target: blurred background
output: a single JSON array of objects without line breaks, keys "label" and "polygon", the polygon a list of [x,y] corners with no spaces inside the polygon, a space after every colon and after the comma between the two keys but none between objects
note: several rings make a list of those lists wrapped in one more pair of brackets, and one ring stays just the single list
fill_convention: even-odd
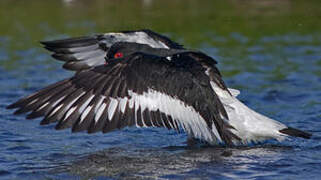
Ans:
[{"label": "blurred background", "polygon": [[[228,0],[224,1],[214,0],[129,0],[47,0],[0,0],[0,7],[0,175],[0,179],[67,179],[108,178],[115,179],[130,178],[151,179],[155,178],[166,179],[216,179],[318,179],[321,168],[321,121],[321,4],[319,0],[302,1],[296,0]],[[45,126],[38,125],[39,121],[26,121],[23,116],[13,116],[11,110],[6,110],[4,106],[53,82],[72,76],[72,73],[62,69],[61,63],[53,60],[48,52],[41,47],[39,41],[125,30],[149,29],[166,35],[189,48],[198,49],[212,56],[219,62],[218,66],[228,86],[241,90],[240,99],[253,109],[288,125],[306,130],[315,134],[310,141],[299,140],[291,140],[281,143],[272,141],[255,146],[223,149],[219,147],[195,148],[186,147],[184,135],[162,129],[127,129],[106,134],[88,135],[84,133],[71,134],[69,130],[61,131],[53,131],[53,125]]]}]

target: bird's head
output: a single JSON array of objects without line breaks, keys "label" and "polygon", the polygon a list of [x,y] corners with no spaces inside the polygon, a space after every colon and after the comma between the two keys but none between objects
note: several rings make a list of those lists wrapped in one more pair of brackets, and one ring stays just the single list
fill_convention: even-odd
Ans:
[{"label": "bird's head", "polygon": [[163,57],[167,57],[177,53],[184,52],[187,50],[172,49],[158,48],[154,48],[146,44],[142,44],[131,42],[116,42],[118,43],[114,43],[109,49],[105,57],[106,61],[113,59],[113,60],[125,57],[133,54],[138,52],[152,55],[157,56]]},{"label": "bird's head", "polygon": [[153,48],[147,45],[143,44],[136,43],[130,42],[118,42],[114,44],[109,48],[109,49],[106,56],[106,60],[123,58],[124,57],[128,56],[137,52],[149,53]]}]

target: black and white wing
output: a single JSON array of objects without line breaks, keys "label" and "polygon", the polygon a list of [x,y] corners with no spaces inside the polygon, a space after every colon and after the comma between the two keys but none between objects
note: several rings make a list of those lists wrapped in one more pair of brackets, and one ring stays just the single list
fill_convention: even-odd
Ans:
[{"label": "black and white wing", "polygon": [[48,124],[54,122],[58,122],[55,129],[62,129],[71,127],[73,132],[87,130],[89,134],[98,131],[107,132],[127,126],[152,127],[165,127],[178,130],[180,127],[193,136],[209,142],[224,142],[228,144],[232,144],[233,139],[239,139],[230,130],[234,127],[229,126],[227,114],[222,104],[211,87],[209,77],[206,75],[204,67],[187,53],[182,54],[178,57],[174,58],[170,61],[166,58],[138,53],[126,57],[109,62],[108,65],[99,66],[86,71],[81,71],[72,78],[61,81],[20,100],[7,108],[19,108],[15,113],[17,114],[32,111],[26,117],[30,119],[42,116],[45,116],[40,124]]},{"label": "black and white wing", "polygon": [[172,41],[168,38],[164,36],[154,32],[150,30],[139,30],[137,31],[125,31],[117,33],[108,33],[89,36],[57,40],[51,41],[47,41],[41,42],[44,46],[48,50],[53,52],[52,56],[56,59],[65,62],[63,66],[66,69],[75,71],[79,71],[90,68],[96,66],[103,65],[105,62],[104,56],[105,57],[108,50],[114,43],[119,42],[134,42],[142,44],[147,44],[155,48],[179,49],[183,49],[183,47],[177,43]]}]

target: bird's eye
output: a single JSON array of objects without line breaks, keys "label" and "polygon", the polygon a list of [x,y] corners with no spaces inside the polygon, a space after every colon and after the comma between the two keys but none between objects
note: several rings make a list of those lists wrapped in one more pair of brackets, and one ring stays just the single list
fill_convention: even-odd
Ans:
[{"label": "bird's eye", "polygon": [[122,58],[123,57],[123,53],[119,52],[118,52],[114,54],[114,58]]}]

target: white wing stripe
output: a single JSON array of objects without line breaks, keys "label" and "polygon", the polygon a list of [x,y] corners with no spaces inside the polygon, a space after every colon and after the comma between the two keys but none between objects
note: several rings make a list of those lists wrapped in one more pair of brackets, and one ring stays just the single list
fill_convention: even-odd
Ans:
[{"label": "white wing stripe", "polygon": [[46,103],[42,105],[42,106],[37,109],[37,111],[39,111],[45,107],[50,103],[48,102],[46,102]]},{"label": "white wing stripe", "polygon": [[92,108],[92,106],[88,106],[82,114],[81,117],[79,124],[83,123],[82,122],[86,117]]},{"label": "white wing stripe", "polygon": [[50,117],[56,113],[63,105],[64,104],[61,104],[53,110],[50,114],[49,117]]},{"label": "white wing stripe", "polygon": [[[200,138],[206,140],[210,142],[217,139],[213,139],[213,134],[208,127],[205,121],[199,113],[195,111],[193,107],[186,105],[181,101],[177,99],[160,92],[150,89],[142,94],[138,94],[130,90],[128,92],[129,94],[135,102],[135,106],[140,106],[142,113],[146,109],[151,111],[155,111],[159,110],[159,111],[171,116],[174,122],[175,123],[175,121],[183,127],[187,133],[192,133],[196,135],[196,138]],[[218,139],[220,137],[215,137]],[[177,126],[175,124],[173,126]]]},{"label": "white wing stripe", "polygon": [[64,119],[65,120],[72,114],[77,107],[78,106],[75,106],[73,107],[67,111],[67,112]]},{"label": "white wing stripe", "polygon": [[213,123],[212,126],[212,131],[216,137],[217,137],[220,142],[223,142],[217,130],[215,123]]},{"label": "white wing stripe", "polygon": [[95,112],[96,114],[98,110],[102,103],[105,98],[105,96],[101,96],[98,98],[100,98],[98,102],[95,107]]},{"label": "white wing stripe", "polygon": [[109,106],[108,109],[108,117],[110,121],[111,121],[111,120],[113,117],[118,104],[118,101],[116,99],[112,98],[110,98],[110,102],[111,101]]},{"label": "white wing stripe", "polygon": [[103,112],[105,109],[107,105],[106,103],[103,103],[99,108],[97,111],[96,115],[95,116],[95,123],[97,123],[103,113]]},{"label": "white wing stripe", "polygon": [[83,103],[79,109],[79,113],[82,113],[84,110],[88,105],[94,97],[94,95],[92,95],[84,102],[86,103]]},{"label": "white wing stripe", "polygon": [[148,127],[145,122],[143,113],[144,109],[141,109],[141,119],[143,126],[144,127]]},{"label": "white wing stripe", "polygon": [[[177,125],[182,127],[184,131],[193,136],[210,142],[217,141],[221,141],[221,138],[214,124],[211,130],[201,115],[191,106],[187,105],[182,101],[176,98],[174,98],[166,94],[150,89],[142,94],[138,94],[130,90],[128,92],[130,99],[127,97],[114,99],[116,98],[109,97],[110,102],[108,106],[103,100],[107,97],[101,96],[97,103],[95,107],[95,122],[99,122],[98,121],[106,109],[108,114],[108,119],[111,120],[115,114],[116,110],[125,113],[127,102],[130,108],[135,108],[135,116],[136,126],[139,126],[137,122],[137,116],[139,107],[141,111],[141,119],[144,127],[148,127],[146,125],[145,119],[143,115],[144,111],[148,111],[148,113],[151,111],[155,112],[159,110],[160,112],[172,117],[173,123],[168,122],[172,128],[177,129]],[[81,106],[78,111],[82,113],[80,123],[84,120],[93,107],[88,105],[94,97],[92,94]],[[66,113],[66,118],[75,110],[72,108]],[[56,108],[55,108],[54,112],[58,110],[64,104],[62,104]],[[165,127],[165,119],[161,118],[162,123]],[[153,127],[156,123],[151,121]],[[69,103],[73,105],[73,102]]]},{"label": "white wing stripe", "polygon": [[39,99],[37,98],[28,103],[28,105],[30,105],[37,101]]},{"label": "white wing stripe", "polygon": [[[65,121],[74,111],[77,107],[78,106],[73,106],[75,107],[70,108],[67,112],[64,118]],[[85,92],[82,92],[81,94],[76,97],[76,98],[71,101],[70,106],[76,102],[79,98],[85,94]]]},{"label": "white wing stripe", "polygon": [[[63,96],[53,103],[51,106],[54,107],[66,97],[65,95]],[[52,111],[48,117],[49,117],[55,114],[55,112],[61,108],[63,104],[61,104],[61,105],[57,107]]]},{"label": "white wing stripe", "polygon": [[133,108],[134,104],[134,100],[132,99],[131,98],[128,102],[129,106],[129,108]]},{"label": "white wing stripe", "polygon": [[120,98],[119,103],[119,107],[121,112],[124,113],[126,108],[127,101],[127,97],[123,98]]},{"label": "white wing stripe", "polygon": [[137,118],[137,112],[139,108],[139,107],[136,103],[135,99],[134,100],[133,98],[129,100],[134,104],[135,104],[135,123],[136,127],[141,127],[138,125]]},{"label": "white wing stripe", "polygon": [[51,106],[54,107],[66,97],[65,95],[63,96],[53,103]]}]

